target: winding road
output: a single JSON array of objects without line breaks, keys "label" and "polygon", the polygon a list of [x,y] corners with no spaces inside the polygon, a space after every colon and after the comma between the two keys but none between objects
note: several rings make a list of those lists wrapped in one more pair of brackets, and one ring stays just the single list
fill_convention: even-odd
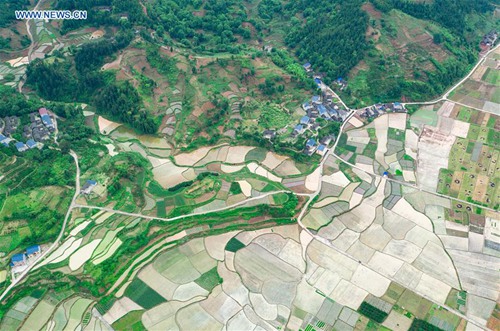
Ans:
[{"label": "winding road", "polygon": [[[61,230],[57,238],[53,244],[39,256],[21,273],[16,277],[0,296],[0,301],[4,299],[8,293],[26,277],[33,268],[60,245],[68,222],[72,211],[76,208],[85,208],[105,211],[127,216],[139,217],[145,219],[153,220],[154,219],[169,222],[189,217],[219,212],[230,209],[280,193],[291,193],[287,190],[283,190],[271,192],[239,202],[233,205],[224,207],[209,211],[196,212],[171,218],[163,218],[144,215],[137,213],[130,213],[103,207],[77,204],[76,200],[80,192],[80,172],[78,156],[74,151],[69,151],[76,165],[75,192],[62,224]],[[467,202],[457,199],[448,196],[425,190],[414,185],[368,172],[342,159],[337,155],[334,152],[339,142],[340,135],[349,121],[355,114],[356,110],[350,110],[350,112],[345,120],[341,125],[339,135],[331,148],[319,164],[320,173],[319,180],[316,191],[309,194],[298,194],[309,198],[300,211],[297,221],[300,227],[313,238],[324,244],[350,259],[367,267],[384,277],[398,284],[399,282],[374,270],[365,264],[344,251],[337,248],[328,240],[311,232],[303,223],[302,221],[312,202],[320,193],[322,188],[322,181],[324,165],[330,155],[349,165],[381,179],[392,181],[438,196],[458,201]],[[438,99],[426,102],[418,102],[404,103],[404,105],[430,105],[444,100],[448,100],[448,96],[459,86],[472,75],[475,70],[482,64],[488,55],[500,46],[498,45],[484,55],[480,60],[465,77],[452,87]],[[416,293],[434,303],[444,307],[466,321],[484,330],[483,326],[452,308],[437,302],[422,293]],[[344,101],[327,86],[323,84],[321,89],[326,89],[335,95],[341,103],[345,106]],[[28,58],[30,57],[33,47],[33,38],[29,29],[29,20],[26,23],[32,44],[29,51]],[[40,0],[35,7],[36,10],[43,0]],[[492,210],[492,209],[481,206],[482,209]]]},{"label": "winding road", "polygon": [[[468,72],[469,73],[458,82],[444,93],[440,98],[431,101],[421,102],[413,102],[401,103],[404,105],[432,105],[442,101],[446,101],[448,100],[461,105],[481,111],[486,112],[490,112],[489,111],[477,108],[467,105],[459,103],[459,102],[448,99],[449,95],[457,88],[467,80],[482,63],[486,60],[487,56],[493,52],[499,47],[500,47],[500,43],[499,43],[482,56],[472,69]],[[498,115],[498,113],[495,114]]]},{"label": "winding road", "polygon": [[70,151],[70,155],[72,156],[74,160],[76,165],[75,192],[62,224],[61,230],[55,242],[46,250],[41,254],[27,266],[27,268],[20,273],[4,291],[0,296],[0,301],[18,284],[23,280],[34,267],[60,245],[60,241],[62,240],[66,226],[72,211],[75,206],[75,202],[80,192],[80,170],[79,166],[78,157],[74,151]]},{"label": "winding road", "polygon": [[[33,36],[31,30],[31,25],[32,19],[27,19],[25,23],[27,32],[30,40],[30,45],[28,49],[28,55],[27,53],[28,62],[31,62],[31,58],[35,44]],[[18,90],[21,94],[22,93],[22,89],[26,78],[26,74],[24,74],[18,84]],[[44,0],[39,0],[33,9],[34,10],[38,10],[40,5],[42,4]]]}]

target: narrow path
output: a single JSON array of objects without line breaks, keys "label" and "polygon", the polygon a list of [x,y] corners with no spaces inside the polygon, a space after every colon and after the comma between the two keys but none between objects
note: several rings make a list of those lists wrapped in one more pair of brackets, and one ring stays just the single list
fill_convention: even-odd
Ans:
[{"label": "narrow path", "polygon": [[[401,103],[404,105],[431,105],[435,104],[439,102],[448,100],[457,103],[457,102],[448,99],[448,96],[457,88],[469,78],[476,70],[486,59],[488,55],[495,51],[499,46],[500,48],[500,43],[495,46],[496,47],[491,48],[488,52],[484,54],[471,70],[470,70],[468,74],[457,83],[449,89],[439,98],[434,100],[421,102],[415,102]],[[485,110],[479,109],[483,112]],[[469,107],[471,106],[466,106]]]},{"label": "narrow path", "polygon": [[58,247],[63,235],[72,210],[74,207],[75,201],[80,192],[80,170],[78,161],[78,157],[74,151],[70,151],[70,155],[72,156],[74,160],[76,165],[75,188],[75,193],[73,196],[72,201],[68,209],[63,222],[61,230],[55,242],[45,251],[40,255],[21,273],[15,278],[12,282],[3,292],[0,296],[0,301],[19,283],[25,278],[33,267],[51,253],[54,249]]},{"label": "narrow path", "polygon": [[[461,202],[467,204],[473,205],[482,209],[488,210],[494,212],[498,212],[491,208],[487,207],[471,202],[439,193],[419,187],[410,183],[387,177],[386,180],[393,182],[409,187],[413,188],[422,192],[425,192],[437,196],[444,198]],[[383,178],[381,175],[366,171],[366,170],[351,163],[343,159],[339,156],[334,153],[332,155],[339,160],[344,163],[365,173],[376,177]]]},{"label": "narrow path", "polygon": [[214,210],[197,212],[184,215],[177,216],[172,218],[163,218],[154,216],[150,216],[137,213],[130,213],[112,209],[112,208],[94,206],[77,204],[73,205],[73,208],[84,208],[104,211],[127,216],[138,217],[151,220],[159,220],[163,221],[170,222],[189,217],[202,215],[219,212],[231,209],[248,203],[252,201],[260,200],[260,199],[280,193],[290,193],[290,191],[284,190],[280,190],[278,191],[268,192],[268,193],[255,197],[241,201],[232,205],[215,209]]},{"label": "narrow path", "polygon": [[[302,219],[308,209],[309,205],[312,201],[321,191],[322,178],[322,169],[320,178],[317,191],[312,195],[310,200],[305,205],[298,218],[297,221],[302,230],[309,234],[312,238],[333,249],[337,252],[357,263],[358,263],[387,279],[404,287],[407,285],[400,282],[392,277],[387,276],[373,269],[368,265],[357,259],[348,253],[336,247],[328,240],[318,235],[314,234],[302,223]],[[423,293],[421,293],[415,289],[412,289],[412,291],[432,302],[437,305],[445,308],[461,318],[481,329],[485,329],[482,325],[445,304],[442,304],[429,297]],[[340,134],[339,134],[333,148],[329,152],[319,166],[323,169],[323,165],[329,155],[339,158],[334,152],[334,149],[337,145],[339,140]],[[353,111],[346,120],[344,124],[356,113]],[[340,133],[344,127],[344,125],[342,125]],[[382,179],[391,180],[388,178],[382,178]]]},{"label": "narrow path", "polygon": [[[65,216],[61,230],[55,242],[44,252],[11,283],[0,296],[0,302],[7,294],[13,288],[25,278],[33,267],[55,249],[58,247],[63,237],[65,229],[71,213],[74,208],[85,208],[102,210],[118,214],[149,219],[156,219],[166,221],[173,221],[189,217],[222,211],[234,208],[252,201],[261,199],[265,197],[280,193],[290,193],[290,191],[283,190],[271,192],[245,200],[230,206],[220,208],[210,211],[193,213],[170,218],[162,218],[133,213],[129,213],[109,208],[76,204],[76,199],[80,192],[80,172],[77,155],[72,150],[70,154],[74,158],[76,166],[76,178],[75,193]],[[339,142],[341,134],[349,120],[353,117],[356,112],[351,110],[347,118],[342,124],[337,138],[333,146],[325,156],[319,165],[320,169],[320,175],[318,187],[314,193],[308,194],[298,194],[296,195],[308,196],[309,200],[305,203],[297,219],[299,226],[312,237],[343,255],[377,273],[387,279],[399,284],[399,282],[372,269],[346,252],[339,249],[326,239],[320,236],[313,234],[302,222],[303,218],[314,198],[320,194],[322,186],[323,168],[325,162],[330,154],[343,162],[374,176],[383,177],[376,174],[371,174],[340,158],[334,151]],[[402,103],[406,105],[414,104],[418,105],[433,104],[447,99],[450,93],[471,76],[476,69],[481,65],[490,53],[500,46],[498,45],[484,55],[480,61],[476,64],[466,76],[446,92],[441,98],[427,102],[422,102]],[[423,294],[416,292],[418,294],[434,303],[444,307],[468,322],[484,330],[483,326],[452,308],[437,302]],[[427,191],[411,184],[388,178],[383,179],[396,182],[403,185],[410,186],[418,190],[422,191],[442,197],[475,205],[471,203],[434,192]],[[321,89],[325,89],[332,93],[346,109],[349,109],[339,96],[328,86],[322,84]],[[29,20],[26,23],[32,44],[30,47],[28,58],[30,58],[33,47],[33,38],[29,29]],[[44,0],[40,0],[35,7],[35,11],[43,1]],[[482,209],[492,210],[492,209],[481,206]]]}]

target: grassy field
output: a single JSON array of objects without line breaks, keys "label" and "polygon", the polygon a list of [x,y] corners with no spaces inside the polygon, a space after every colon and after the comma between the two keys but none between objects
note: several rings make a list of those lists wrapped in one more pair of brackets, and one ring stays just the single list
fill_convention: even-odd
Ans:
[{"label": "grassy field", "polygon": [[[350,99],[359,106],[369,105],[384,100],[397,100],[403,98],[407,100],[429,100],[436,92],[429,83],[427,72],[434,72],[439,71],[435,63],[442,63],[460,58],[457,54],[461,54],[465,49],[459,45],[458,39],[446,29],[429,21],[421,20],[396,10],[392,10],[386,13],[376,10],[373,5],[368,2],[363,5],[363,9],[370,15],[370,23],[365,37],[373,47],[365,57],[349,74],[349,88],[352,95],[345,95],[346,100]],[[496,21],[492,16],[487,18],[482,17],[480,23],[475,24],[482,26],[471,29],[477,35],[469,37],[479,41],[479,35],[493,29]],[[445,42],[437,42],[432,38],[439,34]],[[489,80],[495,80],[490,75]]]},{"label": "grassy field", "polygon": [[495,114],[500,106],[500,73],[496,68],[496,63],[494,58],[500,54],[498,48],[494,53],[490,54],[468,79],[455,90],[451,96],[451,99],[460,103],[486,111]]},{"label": "grassy field", "polygon": [[136,331],[144,330],[144,327],[141,321],[141,316],[143,315],[143,311],[131,311],[121,318],[114,323],[113,322],[112,326],[115,330],[119,330]]},{"label": "grassy field", "polygon": [[57,184],[57,179],[49,177],[53,174],[59,178],[67,173],[69,177],[72,166],[65,163],[68,172],[61,170],[63,163],[68,159],[63,158],[52,163],[52,173],[46,173],[45,164],[36,165],[26,158],[20,157],[12,158],[0,152],[0,172],[4,177],[0,182],[0,251],[9,254],[14,251],[36,243],[40,244],[48,240],[58,233],[61,220],[69,205],[72,193],[70,188],[58,185],[47,185],[51,182]]},{"label": "grassy field", "polygon": [[136,278],[128,287],[125,293],[125,295],[138,304],[146,309],[149,309],[165,301],[165,299],[141,280]]},{"label": "grassy field", "polygon": [[245,245],[235,238],[231,238],[231,239],[227,244],[225,250],[232,252],[236,252],[241,249],[245,247]]},{"label": "grassy field", "polygon": [[203,274],[197,279],[194,281],[200,286],[208,291],[210,291],[216,286],[222,282],[222,277],[221,279],[217,271],[216,267]]},{"label": "grassy field", "polygon": [[458,138],[452,147],[449,160],[448,169],[441,169],[439,179],[438,188],[438,192],[471,202],[482,204],[489,207],[498,208],[498,186],[500,182],[500,178],[496,170],[496,164],[500,157],[500,151],[495,142],[500,139],[498,131],[484,127],[480,127],[476,125],[471,125],[466,139]]}]

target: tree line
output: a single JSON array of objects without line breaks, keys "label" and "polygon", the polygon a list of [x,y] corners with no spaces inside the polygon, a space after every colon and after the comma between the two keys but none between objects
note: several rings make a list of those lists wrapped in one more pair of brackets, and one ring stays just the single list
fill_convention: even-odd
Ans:
[{"label": "tree line", "polygon": [[125,47],[132,41],[133,34],[130,30],[120,31],[112,40],[102,40],[85,44],[75,51],[74,59],[68,58],[61,59],[57,58],[51,62],[38,59],[29,64],[27,71],[27,84],[32,87],[45,99],[53,101],[72,102],[76,101],[89,103],[95,106],[99,112],[109,115],[115,119],[128,124],[141,133],[156,133],[159,123],[148,113],[144,110],[142,100],[137,91],[129,82],[116,82],[113,72],[103,72],[99,70],[105,61],[110,59],[113,54]]},{"label": "tree line", "polygon": [[285,39],[286,44],[294,50],[300,61],[313,63],[316,71],[324,73],[326,82],[330,82],[340,77],[345,77],[354,66],[363,59],[367,45],[365,37],[368,21],[368,16],[361,8],[362,0],[344,1],[319,0],[315,1],[301,0],[290,2],[284,6],[285,16],[294,17],[299,13],[304,17],[305,23],[299,20],[292,20],[293,25]]},{"label": "tree line", "polygon": [[387,12],[393,9],[398,9],[411,16],[421,19],[431,20],[444,27],[449,29],[462,36],[465,32],[467,15],[475,12],[480,13],[489,12],[493,10],[493,5],[487,0],[436,0],[429,2],[422,2],[403,0],[371,0],[375,7],[383,12]]}]

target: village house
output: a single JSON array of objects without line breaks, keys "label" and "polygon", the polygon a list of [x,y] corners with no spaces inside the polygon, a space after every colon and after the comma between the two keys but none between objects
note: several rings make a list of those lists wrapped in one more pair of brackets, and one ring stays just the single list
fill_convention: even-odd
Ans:
[{"label": "village house", "polygon": [[341,90],[342,90],[347,87],[347,81],[345,80],[341,77],[340,77],[334,82],[338,85],[339,85]]},{"label": "village house", "polygon": [[11,139],[7,137],[2,134],[0,134],[0,143],[4,145],[4,146],[8,146],[11,140]]},{"label": "village house", "polygon": [[316,131],[321,128],[321,124],[317,122],[315,123],[311,126],[311,130]]},{"label": "village house", "polygon": [[498,37],[497,31],[493,30],[488,33],[489,34],[484,35],[483,40],[482,38],[481,44],[486,46],[490,46],[490,47],[494,45]]},{"label": "village house", "polygon": [[26,250],[26,255],[30,258],[34,257],[40,254],[41,252],[41,247],[38,245],[33,245],[35,246],[28,247]]},{"label": "village house", "polygon": [[40,108],[39,111],[40,116],[43,123],[51,132],[55,130],[55,126],[46,108]]},{"label": "village house", "polygon": [[316,143],[316,141],[312,138],[310,138],[306,143],[306,144],[305,148],[304,153],[310,156],[311,155],[315,152],[317,148]]},{"label": "village house", "polygon": [[330,115],[329,115],[327,110],[325,106],[321,104],[317,106],[318,112],[319,112],[319,116],[326,119],[330,119]]},{"label": "village house", "polygon": [[304,111],[308,112],[310,110],[314,108],[313,105],[312,106],[309,102],[305,102],[307,103],[302,104],[302,109],[303,107]]},{"label": "village house", "polygon": [[[328,112],[329,117],[330,117],[335,121],[341,121],[341,119],[338,112],[335,108],[330,106],[326,106],[326,108]],[[338,110],[338,106],[334,106],[337,107]]]},{"label": "village house", "polygon": [[379,116],[380,115],[380,111],[378,111],[376,107],[372,106],[364,109],[364,110],[360,115],[361,117],[366,118],[375,118]]},{"label": "village house", "polygon": [[322,83],[321,79],[317,78],[314,78],[314,82],[316,83],[318,88],[321,88],[322,84]]},{"label": "village house", "polygon": [[33,140],[34,139],[29,139],[28,141],[27,139],[26,145],[31,149],[35,148],[39,148],[40,147],[39,143]]},{"label": "village house", "polygon": [[307,113],[310,118],[317,118],[319,115],[319,113],[316,107],[314,107],[314,108],[308,111],[308,113]]},{"label": "village house", "polygon": [[295,126],[292,134],[296,135],[304,133],[304,129],[305,130],[303,126],[299,124]]},{"label": "village house", "polygon": [[309,73],[310,72],[312,72],[312,67],[311,63],[307,62],[309,63],[305,63],[303,66],[303,67],[305,70],[305,71]]},{"label": "village house", "polygon": [[16,132],[18,127],[20,123],[20,119],[19,118],[15,116],[10,116],[12,117],[5,117],[4,121],[5,123],[3,131],[4,136],[8,136]]},{"label": "village house", "polygon": [[12,256],[10,265],[11,267],[22,266],[26,264],[26,256],[24,253],[20,253]]},{"label": "village house", "polygon": [[312,97],[312,103],[317,105],[320,104],[321,104],[321,97],[318,95],[316,95]]},{"label": "village house", "polygon": [[43,126],[39,127],[34,127],[32,132],[32,136],[34,140],[41,142],[49,139],[49,133],[47,129]]},{"label": "village house", "polygon": [[339,117],[339,122],[343,122],[347,117],[349,113],[345,110],[343,109],[339,109],[337,110]]},{"label": "village house", "polygon": [[406,111],[401,103],[397,102],[394,102],[393,105],[393,110],[396,112],[404,112]]},{"label": "village house", "polygon": [[300,120],[300,124],[305,127],[306,127],[310,124],[311,120],[308,116],[303,116]]},{"label": "village house", "polygon": [[335,136],[331,135],[323,137],[320,141],[320,144],[327,146],[331,143],[331,141],[335,139]]},{"label": "village house", "polygon": [[324,156],[328,150],[326,146],[322,144],[320,144],[315,152],[321,156]]},{"label": "village house", "polygon": [[333,101],[333,95],[331,93],[325,92],[324,91],[323,96],[324,103],[332,103]]},{"label": "village house", "polygon": [[29,125],[26,125],[24,128],[22,136],[23,136],[23,138],[27,139],[31,139],[32,137],[32,130],[31,130]]},{"label": "village house", "polygon": [[16,150],[17,149],[19,152],[23,152],[29,149],[27,145],[22,142],[19,142],[15,143]]},{"label": "village house", "polygon": [[266,139],[274,139],[276,136],[276,131],[274,130],[265,130],[263,133],[263,137]]},{"label": "village house", "polygon": [[80,191],[81,194],[88,195],[92,192],[93,188],[97,185],[97,182],[93,180],[87,180],[83,186],[82,187]]}]

